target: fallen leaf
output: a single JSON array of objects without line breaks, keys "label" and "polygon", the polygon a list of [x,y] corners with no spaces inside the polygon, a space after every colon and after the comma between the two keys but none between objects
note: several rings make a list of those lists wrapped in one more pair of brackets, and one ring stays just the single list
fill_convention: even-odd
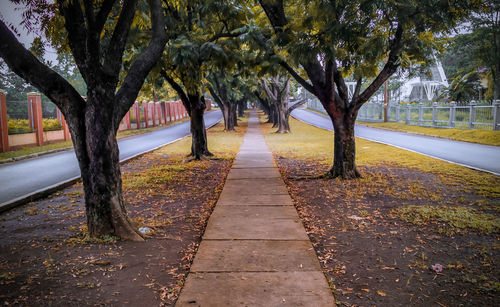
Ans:
[{"label": "fallen leaf", "polygon": [[387,294],[384,292],[380,290],[377,290],[376,293],[381,296],[385,297]]}]

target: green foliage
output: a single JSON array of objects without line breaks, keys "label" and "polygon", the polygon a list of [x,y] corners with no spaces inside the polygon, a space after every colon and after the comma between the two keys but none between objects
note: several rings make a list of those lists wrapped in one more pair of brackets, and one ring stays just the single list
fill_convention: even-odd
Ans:
[{"label": "green foliage", "polygon": [[[32,131],[29,125],[29,120],[17,119],[8,119],[8,128],[9,134],[17,134],[28,133],[32,132]],[[58,119],[49,119],[43,118],[43,131],[55,131],[63,129],[60,122]]]},{"label": "green foliage", "polygon": [[438,223],[442,232],[450,233],[470,230],[488,234],[498,232],[500,229],[500,219],[490,214],[480,212],[472,208],[460,206],[455,207],[439,206],[418,206],[413,205],[409,206],[403,207],[394,210],[393,212],[400,218],[407,222],[418,225],[426,225],[430,223]]},{"label": "green foliage", "polygon": [[444,89],[444,90],[440,97],[447,97],[449,100],[459,102],[466,102],[478,97],[477,96],[477,90],[480,85],[479,85],[477,73],[473,71],[463,75],[459,75],[454,78],[450,78],[451,81],[448,87]]},{"label": "green foliage", "polygon": [[43,130],[46,131],[54,131],[61,130],[62,128],[61,122],[57,119],[45,119],[44,117],[43,122]]}]

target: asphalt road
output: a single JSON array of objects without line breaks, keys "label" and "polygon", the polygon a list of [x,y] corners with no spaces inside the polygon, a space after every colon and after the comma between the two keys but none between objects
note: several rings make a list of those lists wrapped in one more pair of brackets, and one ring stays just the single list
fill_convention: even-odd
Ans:
[{"label": "asphalt road", "polygon": [[[75,154],[73,150],[40,156],[36,158],[9,163],[0,165],[0,209],[16,201],[55,187],[80,177],[80,172]],[[123,161],[143,153],[173,142],[190,134],[190,126],[189,121],[177,124],[153,132],[127,138],[118,141],[120,152],[120,160]],[[217,123],[222,117],[221,111],[214,111],[205,114],[205,123],[208,128]]]},{"label": "asphalt road", "polygon": [[[356,125],[355,130],[356,137],[365,139],[393,146],[450,162],[472,168],[492,173],[496,175],[500,175],[500,147],[470,143],[438,138],[391,131],[374,128],[361,125]],[[292,112],[292,116],[297,119],[320,128],[333,131],[332,123],[328,117],[317,113],[302,109],[297,109]]]}]

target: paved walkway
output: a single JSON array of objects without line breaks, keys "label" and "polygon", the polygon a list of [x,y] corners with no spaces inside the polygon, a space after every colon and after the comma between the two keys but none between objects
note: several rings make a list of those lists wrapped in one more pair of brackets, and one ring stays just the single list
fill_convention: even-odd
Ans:
[{"label": "paved walkway", "polygon": [[253,111],[250,117],[249,126],[242,145],[230,172],[220,198],[210,219],[198,252],[176,306],[334,306],[334,298],[320,267],[317,257],[294,207],[271,154],[266,145],[258,123],[257,113]]}]

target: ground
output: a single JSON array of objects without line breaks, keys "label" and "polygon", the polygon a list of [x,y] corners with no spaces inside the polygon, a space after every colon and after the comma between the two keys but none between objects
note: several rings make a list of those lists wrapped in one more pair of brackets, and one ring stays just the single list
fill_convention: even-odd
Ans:
[{"label": "ground", "polygon": [[315,249],[326,276],[340,306],[490,306],[499,305],[500,277],[499,261],[500,205],[500,177],[478,172],[385,145],[357,139],[357,160],[363,178],[359,180],[319,179],[331,166],[333,134],[292,120],[292,134],[278,137],[267,123],[263,128],[269,145],[275,156],[283,177]]},{"label": "ground", "polygon": [[225,179],[240,145],[246,125],[242,120],[237,133],[224,133],[222,124],[210,129],[208,135],[209,147],[218,159],[187,162],[185,156],[190,147],[190,137],[125,163],[122,167],[124,192],[129,216],[137,227],[148,227],[152,231],[144,243],[122,242],[110,237],[99,241],[85,239],[85,223],[81,184],[77,184],[36,202],[25,205],[0,215],[0,305],[56,306],[131,305],[157,306],[173,304],[182,286],[203,233],[208,218],[223,186]]}]

